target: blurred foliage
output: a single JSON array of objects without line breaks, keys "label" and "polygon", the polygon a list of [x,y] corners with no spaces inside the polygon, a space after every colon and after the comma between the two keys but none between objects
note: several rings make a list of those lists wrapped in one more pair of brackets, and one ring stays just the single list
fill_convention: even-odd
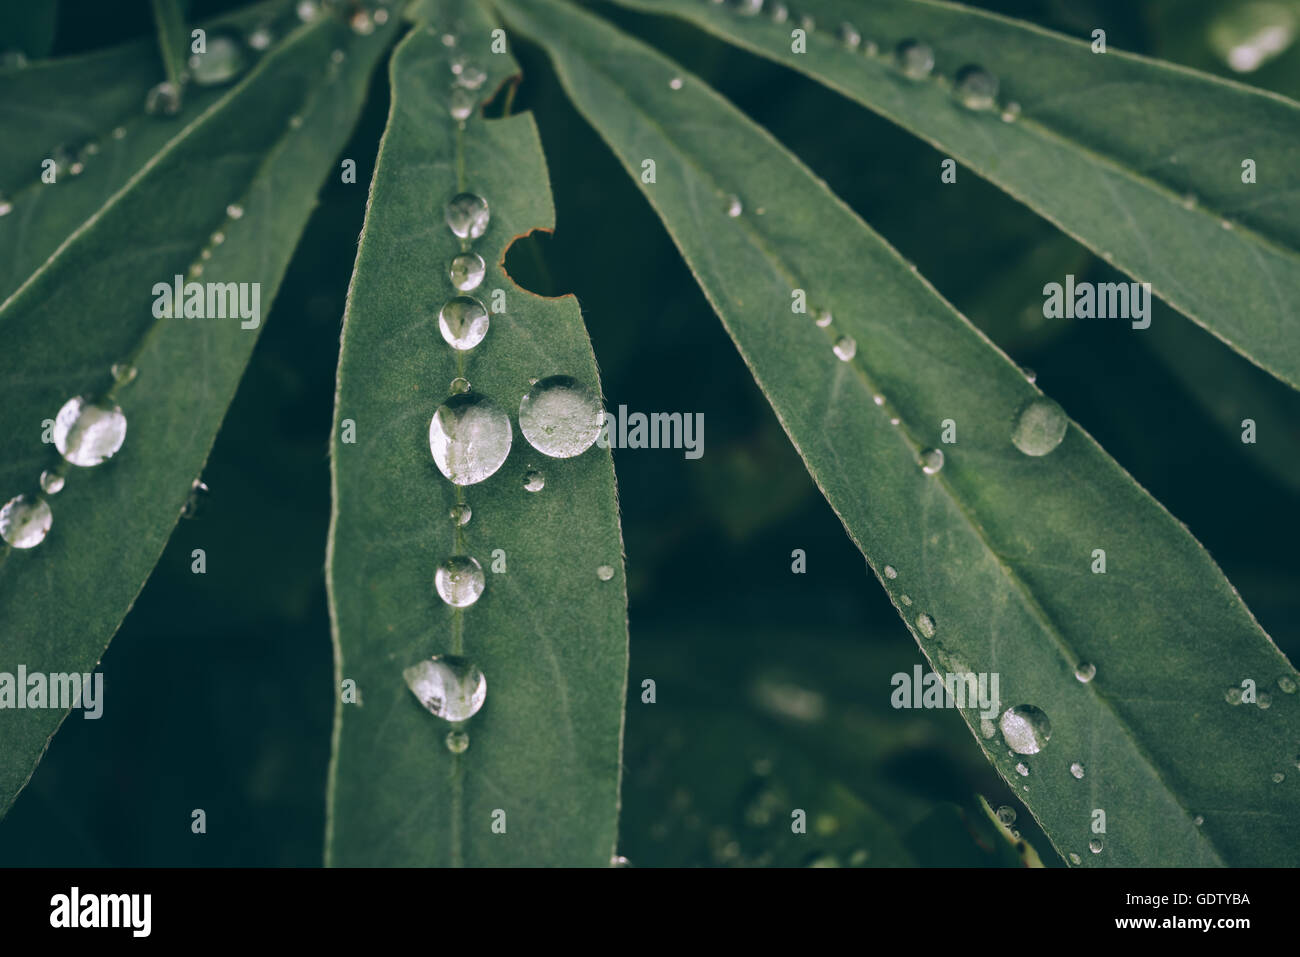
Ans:
[{"label": "blurred foliage", "polygon": [[[892,710],[889,677],[922,660],[910,636],[811,480],[666,234],[605,147],[569,106],[537,49],[516,44],[525,75],[513,108],[536,112],[555,192],[557,231],[518,240],[505,261],[514,279],[541,294],[579,296],[611,407],[704,413],[705,456],[687,461],[679,451],[615,450],[629,576],[631,651],[621,850],[636,865],[1021,865],[1029,861],[982,809],[978,797],[1017,809],[1020,834],[1049,867],[1061,863],[1024,808],[994,774],[955,712]],[[204,514],[182,524],[105,658],[106,712],[100,721],[68,720],[0,831],[0,865],[313,865],[320,862],[333,673],[322,573],[329,504],[327,451],[339,324],[366,198],[365,187],[388,107],[382,75],[346,155],[358,160],[358,186],[330,183],[297,253],[204,476],[213,493]],[[1293,661],[1300,653],[1300,557],[1290,545],[1300,532],[1293,477],[1300,468],[1295,397],[1167,308],[1155,311],[1160,343],[1117,324],[1042,324],[1042,286],[1067,272],[1101,282],[1110,267],[974,175],[936,189],[939,154],[927,145],[807,80],[671,22],[601,5],[601,13],[683,62],[774,133],[1020,364],[1207,547],[1264,626]],[[1256,0],[990,0],[973,4],[1080,36],[1104,25],[1109,43],[1300,97],[1300,44],[1248,75],[1233,72],[1209,42],[1213,21]],[[150,34],[149,8],[71,0],[60,4],[55,56]],[[1203,387],[1221,381],[1272,406],[1269,428],[1290,429],[1291,441],[1244,446],[1230,421]],[[774,688],[804,705],[803,717],[774,709]],[[208,575],[189,574],[189,549],[207,549]],[[808,835],[790,834],[791,807],[808,811]],[[208,835],[190,834],[190,811],[207,810]],[[195,18],[239,4],[194,1]],[[641,704],[642,679],[656,680],[657,703]],[[793,549],[806,550],[807,574],[791,574]]]}]

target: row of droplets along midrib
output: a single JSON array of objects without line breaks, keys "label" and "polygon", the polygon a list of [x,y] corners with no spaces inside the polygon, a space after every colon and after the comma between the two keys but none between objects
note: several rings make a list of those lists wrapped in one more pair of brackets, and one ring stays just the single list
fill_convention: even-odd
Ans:
[{"label": "row of droplets along midrib", "polygon": [[[134,382],[138,374],[137,361],[165,320],[156,317],[128,355],[110,367],[111,383],[102,393],[78,395],[66,401],[55,417],[50,437],[61,457],[57,465],[40,473],[39,490],[14,496],[0,510],[0,539],[10,548],[31,549],[42,543],[52,527],[53,513],[47,498],[61,492],[65,484],[67,464],[87,468],[102,464],[117,453],[126,439],[127,419],[116,398],[120,390]],[[248,68],[250,62],[243,45],[260,53],[271,45],[273,38],[270,20],[253,30],[241,41],[237,33],[209,32],[207,54],[190,56],[189,65],[195,82],[205,86],[231,83]],[[185,273],[188,280],[201,276],[214,248],[225,242],[227,230],[245,214],[242,203],[227,204],[224,222],[211,235]],[[192,517],[207,486],[197,479],[193,480],[181,516]],[[358,30],[356,14],[352,20],[354,31],[364,35],[373,32],[373,23],[387,21],[387,11],[380,9]],[[313,2],[298,3],[298,16],[304,20],[314,19],[320,12]],[[84,171],[84,157],[99,154],[96,146],[67,170],[74,176]],[[118,141],[126,137],[126,128],[118,125],[110,136]],[[335,50],[331,57],[332,68],[342,61],[342,51]],[[296,128],[302,124],[300,116],[290,117],[289,126]],[[12,210],[12,205],[0,202],[0,216]],[[145,112],[151,112],[150,99],[146,97]],[[163,111],[161,115],[174,115],[174,111]]]}]

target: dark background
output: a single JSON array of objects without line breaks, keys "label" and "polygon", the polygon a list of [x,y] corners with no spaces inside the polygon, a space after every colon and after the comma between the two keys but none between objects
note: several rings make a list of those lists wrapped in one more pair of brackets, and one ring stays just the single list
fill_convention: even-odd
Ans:
[{"label": "dark background", "polygon": [[[518,282],[545,295],[577,293],[596,349],[608,406],[705,413],[705,457],[689,462],[677,451],[615,450],[628,563],[632,649],[621,849],[636,865],[889,864],[901,845],[923,864],[1016,864],[1023,854],[992,831],[975,795],[1018,809],[1025,837],[1050,865],[1060,863],[1017,801],[993,773],[955,712],[891,710],[889,676],[923,659],[803,466],[635,184],[567,103],[537,49],[515,41],[526,74],[515,107],[535,111],[545,145],[557,209],[557,232],[517,242],[506,265]],[[359,185],[327,182],[203,476],[213,492],[197,518],[179,524],[166,553],[103,659],[107,709],[99,722],[70,717],[0,829],[0,865],[318,865],[322,855],[323,795],[333,706],[331,649],[322,570],[329,512],[328,444],[339,328],[371,167],[388,108],[384,70],[346,155],[357,160]],[[1244,375],[1297,442],[1300,406],[1293,395],[1162,306],[1152,326],[1171,330],[1162,347],[1118,324],[1042,323],[1042,284],[1067,272],[1101,281],[1108,268],[1045,222],[964,170],[955,186],[935,187],[941,154],[863,109],[786,70],[724,46],[685,26],[601,5],[601,11],[701,74],[793,150],[1015,359],[1206,545],[1258,618],[1294,661],[1300,649],[1296,494],[1277,476],[1300,474],[1264,433],[1253,448],[1205,412],[1216,384]],[[1004,0],[976,4],[1084,38],[1101,25],[1110,45],[1233,76],[1211,44],[1216,20],[1243,15],[1239,0]],[[78,52],[152,33],[148,4],[63,0],[54,53]],[[1300,96],[1300,45],[1242,80]],[[1205,392],[1189,393],[1167,364],[1193,353],[1206,363]],[[791,845],[783,816],[793,795],[810,811],[812,841]],[[207,550],[208,574],[189,573],[191,548]],[[640,682],[658,680],[658,704],[640,704]],[[195,1],[194,20],[238,4]],[[791,549],[806,550],[807,574],[791,575]],[[191,834],[192,809],[207,811],[208,834]]]}]

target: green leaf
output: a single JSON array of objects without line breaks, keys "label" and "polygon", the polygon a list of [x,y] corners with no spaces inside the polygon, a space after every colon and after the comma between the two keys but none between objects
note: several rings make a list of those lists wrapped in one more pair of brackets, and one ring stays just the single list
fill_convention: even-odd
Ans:
[{"label": "green leaf", "polygon": [[[969,706],[961,713],[998,773],[1024,800],[1061,855],[1085,865],[1295,864],[1300,857],[1300,797],[1294,767],[1300,720],[1295,671],[1261,629],[1204,549],[1076,425],[1068,422],[1059,446],[1022,432],[1020,444],[1044,454],[1026,454],[1012,441],[1026,411],[1049,420],[1059,411],[1014,366],[785,149],[707,86],[643,44],[567,4],[497,0],[509,23],[544,46],[573,102],[608,142],[661,217],[828,500],[871,565],[938,672],[999,674],[1001,707],[1033,705],[1050,719],[1051,739],[1036,754],[1012,753],[994,723]],[[1270,705],[1230,704],[1225,693],[1250,678]],[[835,320],[826,328],[791,309],[793,289],[806,290],[810,314],[829,309]],[[857,343],[851,362],[838,359],[831,345],[844,335]],[[920,466],[933,448],[943,449],[947,462],[931,475]],[[642,182],[644,159],[656,160],[657,182]],[[1093,574],[1096,548],[1107,552],[1106,574]],[[940,442],[948,419],[955,421],[957,443]],[[1075,679],[1082,665],[1096,666],[1095,681]],[[1105,834],[1096,832],[1098,810],[1106,812]]]},{"label": "green leaf", "polygon": [[[206,120],[208,110],[228,96],[229,88],[189,85],[180,114],[173,117],[151,117],[142,110],[148,91],[165,77],[155,40],[141,41],[80,56],[37,62],[23,69],[0,72],[0,126],[8,134],[0,156],[0,204],[7,202],[13,208],[0,219],[0,302],[6,298],[46,262],[63,241],[105,205],[164,148]],[[244,31],[288,10],[283,0],[273,0],[203,24],[208,30],[224,27]],[[41,182],[42,163],[62,146],[84,160],[84,170],[77,176],[62,175],[54,185]]]},{"label": "green leaf", "polygon": [[[4,546],[0,559],[0,673],[90,673],[157,560],[203,465],[258,335],[251,319],[155,319],[156,285],[201,264],[203,281],[260,283],[260,317],[265,315],[327,173],[360,111],[371,71],[394,27],[355,39],[338,19],[323,18],[297,29],[193,123],[185,127],[80,228],[0,307],[0,410],[0,497],[39,493],[38,478],[45,469],[69,472],[65,489],[49,499],[54,524],[43,542],[27,551]],[[128,423],[125,445],[110,461],[91,469],[69,468],[41,440],[64,401],[77,395],[108,396],[121,405]],[[67,709],[6,710],[0,745],[0,809],[7,810],[32,771]],[[138,380],[116,385],[109,367],[121,361],[138,368]],[[40,188],[54,192],[74,188],[61,178]],[[206,562],[232,561],[232,556],[207,554]],[[95,160],[112,164],[112,154],[102,150]]]},{"label": "green leaf", "polygon": [[[453,486],[436,467],[429,450],[430,421],[459,376],[513,419],[533,379],[567,374],[599,396],[599,375],[575,298],[543,299],[516,287],[500,265],[513,238],[553,226],[554,214],[539,137],[530,115],[487,120],[478,108],[517,68],[508,55],[490,51],[492,23],[478,5],[463,2],[439,5],[399,46],[391,62],[392,112],[382,141],[345,317],[332,452],[335,503],[327,566],[339,689],[354,681],[358,701],[338,703],[328,811],[327,862],[338,865],[608,865],[615,850],[627,657],[626,595],[612,456],[597,446],[571,459],[542,456],[515,429],[509,455],[499,470],[477,485]],[[467,189],[488,200],[492,221],[471,248],[487,262],[486,277],[472,294],[486,304],[503,302],[484,340],[468,352],[455,352],[439,335],[438,310],[457,293],[448,277],[448,264],[463,248],[443,221],[446,202]],[[487,702],[465,726],[469,750],[455,755],[443,744],[451,725],[425,711],[404,682],[403,670],[436,654],[469,656],[486,675]],[[452,555],[474,556],[485,572],[486,588],[474,605],[454,610],[434,592],[434,568]],[[454,63],[488,73],[462,131],[449,115]],[[540,470],[546,486],[535,493],[523,489],[524,474]],[[449,515],[461,501],[472,509],[469,523],[459,526]],[[600,565],[614,570],[609,581],[597,577]]]},{"label": "green leaf", "polygon": [[152,0],[152,6],[158,37],[159,51],[165,67],[166,79],[179,87],[184,82],[185,62],[185,54],[189,47],[189,34],[186,28],[184,11],[182,7],[182,0]]},{"label": "green leaf", "polygon": [[[877,0],[866,10],[854,0],[805,0],[797,9],[815,19],[805,53],[792,53],[793,20],[777,25],[767,15],[744,16],[731,7],[697,0],[617,0],[627,6],[680,16],[733,43],[794,68],[908,129],[1045,217],[1240,352],[1293,387],[1300,387],[1300,331],[1295,304],[1300,301],[1300,104],[1282,96],[1116,50],[1094,53],[1091,44],[989,13],[931,0]],[[999,79],[998,106],[982,113],[964,109],[953,98],[953,78],[970,63],[982,66]],[[917,38],[934,50],[934,76],[921,82],[905,78],[893,60],[897,44]],[[863,44],[852,50],[840,39],[840,24],[855,23]],[[1243,184],[1243,160],[1256,163],[1258,183]],[[998,114],[1012,102],[1020,105],[1019,119],[1003,123]],[[1212,264],[1212,268],[1187,269],[1188,262]],[[870,42],[879,52],[863,54]]]},{"label": "green leaf", "polygon": [[0,54],[20,53],[27,58],[47,57],[53,45],[56,32],[59,0],[46,0],[41,3],[6,4],[0,7],[0,37],[4,38]]}]

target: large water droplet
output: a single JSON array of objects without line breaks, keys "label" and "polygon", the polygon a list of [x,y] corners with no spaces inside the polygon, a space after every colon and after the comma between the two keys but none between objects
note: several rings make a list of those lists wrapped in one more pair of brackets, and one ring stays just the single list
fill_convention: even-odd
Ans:
[{"label": "large water droplet", "polygon": [[472,291],[480,285],[485,275],[485,263],[482,257],[472,252],[458,254],[452,259],[449,270],[449,274],[452,284],[458,291],[465,292]]},{"label": "large water droplet", "polygon": [[199,86],[211,86],[226,83],[237,77],[246,68],[247,60],[242,40],[231,33],[209,31],[206,41],[206,52],[193,54],[189,57],[188,66],[192,81]]},{"label": "large water droplet", "polygon": [[430,423],[429,438],[432,455],[440,471],[456,485],[469,485],[484,481],[499,469],[508,455],[512,440],[512,431],[509,417],[481,393],[464,393],[448,397],[435,413]]},{"label": "large water droplet", "polygon": [[1024,454],[1037,457],[1050,453],[1060,445],[1067,429],[1068,419],[1062,408],[1052,400],[1039,396],[1026,403],[1018,413],[1012,435],[1012,441]]},{"label": "large water droplet", "polygon": [[920,457],[920,463],[924,474],[929,475],[935,474],[941,470],[945,461],[944,453],[940,450],[931,448],[923,451]]},{"label": "large water droplet", "polygon": [[526,491],[533,492],[541,491],[545,485],[545,479],[543,474],[539,470],[531,469],[525,472],[523,479],[523,486]]},{"label": "large water droplet", "polygon": [[28,549],[40,544],[45,538],[52,524],[52,513],[44,498],[18,495],[6,503],[0,510],[0,538],[15,548]]},{"label": "large water droplet", "polygon": [[926,638],[932,638],[936,631],[936,627],[934,619],[926,613],[922,613],[916,617],[916,625],[919,632]]},{"label": "large water droplet", "polygon": [[483,570],[479,562],[471,556],[453,556],[440,563],[435,573],[435,589],[444,602],[453,607],[464,608],[474,604],[482,594],[485,586],[485,578]]},{"label": "large water droplet", "polygon": [[144,107],[147,114],[155,116],[173,116],[180,112],[183,98],[180,85],[165,81],[154,86],[147,92]]},{"label": "large water droplet", "polygon": [[462,239],[475,239],[483,235],[487,228],[490,220],[489,205],[485,199],[477,195],[466,192],[453,197],[445,206],[445,221],[455,236]]},{"label": "large water droplet", "polygon": [[428,711],[438,717],[454,722],[467,720],[480,710],[486,698],[486,681],[482,671],[467,658],[445,654],[424,660],[404,670],[402,675],[411,691]]},{"label": "large water droplet", "polygon": [[1021,754],[1035,754],[1042,750],[1047,744],[1051,734],[1051,726],[1047,715],[1040,709],[1032,705],[1018,705],[1007,709],[1000,718],[1000,727],[1005,741],[1012,750]]},{"label": "large water droplet", "polygon": [[971,110],[989,110],[996,104],[999,83],[996,77],[981,67],[972,65],[961,68],[955,76],[954,95],[960,104]]},{"label": "large water droplet", "polygon": [[63,489],[65,482],[64,476],[54,471],[46,470],[41,473],[40,480],[40,484],[43,491],[50,495],[56,494]]},{"label": "large water droplet", "polygon": [[1078,681],[1085,684],[1089,683],[1096,676],[1096,665],[1089,663],[1081,663],[1075,670],[1074,674]]},{"label": "large water droplet", "polygon": [[545,378],[536,383],[522,399],[519,409],[519,423],[521,431],[529,443],[542,454],[556,458],[571,458],[586,451],[600,434],[600,405],[594,395],[571,376],[557,375]]},{"label": "large water droplet", "polygon": [[932,73],[935,63],[934,51],[930,46],[915,39],[905,39],[898,44],[895,50],[895,58],[900,71],[909,78],[918,80],[926,78]]},{"label": "large water droplet", "polygon": [[997,819],[1003,825],[1009,827],[1014,824],[1017,818],[1016,811],[1009,806],[999,806],[996,812]]},{"label": "large water droplet", "polygon": [[127,421],[120,407],[110,401],[96,402],[86,397],[74,397],[66,402],[57,414],[53,430],[53,439],[57,450],[71,464],[83,467],[96,466],[114,455],[123,445],[127,427]]},{"label": "large water droplet", "polygon": [[454,348],[461,351],[472,349],[480,343],[486,335],[489,327],[489,315],[485,305],[476,298],[461,295],[445,303],[439,313],[439,328],[445,341]]},{"label": "large water droplet", "polygon": [[465,752],[469,745],[469,736],[464,730],[453,730],[448,733],[445,739],[445,745],[449,751],[455,754],[460,754]]},{"label": "large water droplet", "polygon": [[615,571],[613,567],[608,565],[601,565],[596,570],[597,577],[602,581],[609,581],[614,577]]},{"label": "large water droplet", "polygon": [[840,336],[835,342],[833,346],[833,353],[842,361],[849,361],[855,356],[857,347],[854,338],[847,336]]}]

